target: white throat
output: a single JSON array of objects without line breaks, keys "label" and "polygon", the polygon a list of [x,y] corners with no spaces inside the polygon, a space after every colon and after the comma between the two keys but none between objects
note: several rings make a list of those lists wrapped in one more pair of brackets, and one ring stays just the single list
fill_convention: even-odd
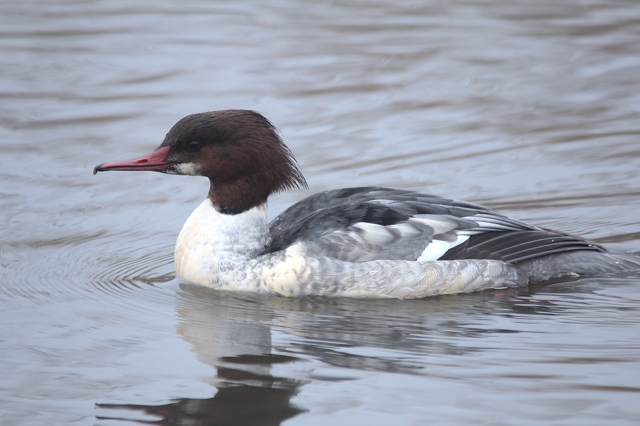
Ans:
[{"label": "white throat", "polygon": [[185,223],[178,237],[174,254],[174,261],[178,276],[196,283],[207,283],[220,272],[224,273],[231,268],[237,267],[239,262],[246,262],[255,257],[270,241],[267,218],[267,207],[266,203],[252,208],[242,213],[235,215],[229,215],[218,212],[208,198],[196,208]]}]

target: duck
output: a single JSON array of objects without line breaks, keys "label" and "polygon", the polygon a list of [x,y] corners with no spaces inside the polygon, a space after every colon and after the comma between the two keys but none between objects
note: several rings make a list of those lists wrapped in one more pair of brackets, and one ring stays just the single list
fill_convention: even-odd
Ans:
[{"label": "duck", "polygon": [[192,283],[223,291],[266,293],[290,297],[311,296],[414,299],[440,295],[524,286],[569,277],[639,276],[640,258],[631,254],[617,253],[580,237],[531,225],[508,217],[481,205],[408,190],[372,186],[330,190],[318,193],[292,205],[270,222],[267,217],[267,201],[271,194],[308,186],[299,166],[274,125],[260,113],[249,110],[221,110],[192,114],[180,119],[169,131],[160,146],[151,153],[132,160],[102,163],[94,168],[93,173],[108,171],[153,171],[168,174],[207,177],[210,183],[207,197],[190,215],[178,236],[173,255],[177,276]]}]

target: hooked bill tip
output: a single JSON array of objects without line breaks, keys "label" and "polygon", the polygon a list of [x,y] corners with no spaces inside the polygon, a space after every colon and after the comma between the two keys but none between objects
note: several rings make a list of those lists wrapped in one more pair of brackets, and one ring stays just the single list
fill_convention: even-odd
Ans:
[{"label": "hooked bill tip", "polygon": [[104,164],[106,164],[107,163],[103,163],[98,165],[93,168],[93,175],[95,175],[98,173],[96,172],[102,171],[101,168]]}]

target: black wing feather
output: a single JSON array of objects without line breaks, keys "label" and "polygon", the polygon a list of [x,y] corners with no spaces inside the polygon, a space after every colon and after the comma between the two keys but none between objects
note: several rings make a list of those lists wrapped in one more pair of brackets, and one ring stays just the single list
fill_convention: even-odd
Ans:
[{"label": "black wing feather", "polygon": [[516,263],[551,254],[580,250],[588,250],[606,252],[604,248],[580,238],[544,230],[534,231],[517,231],[489,232],[472,236],[464,243],[447,251],[439,260],[472,259],[491,259],[500,260],[511,263]]}]

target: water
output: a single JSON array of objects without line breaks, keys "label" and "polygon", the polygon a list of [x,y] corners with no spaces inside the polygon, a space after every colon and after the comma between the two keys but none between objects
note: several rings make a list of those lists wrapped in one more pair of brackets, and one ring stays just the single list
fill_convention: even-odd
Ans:
[{"label": "water", "polygon": [[312,189],[277,195],[270,202],[271,217],[310,193],[344,186],[381,185],[413,189],[483,203],[529,222],[585,236],[620,251],[640,251],[638,171],[640,167],[640,4],[630,1],[497,2],[492,1],[300,2],[113,1],[4,1],[0,7],[0,372],[0,425],[58,424],[309,425],[340,424],[632,425],[640,423],[640,283],[633,280],[582,280],[545,286],[409,301],[375,301],[279,298],[215,293],[185,283],[175,277],[171,252],[181,225],[206,194],[207,180],[147,173],[111,173],[91,176],[91,168],[100,162],[130,158],[156,148],[172,124],[187,113],[243,107],[260,111],[277,125],[299,162]]}]

